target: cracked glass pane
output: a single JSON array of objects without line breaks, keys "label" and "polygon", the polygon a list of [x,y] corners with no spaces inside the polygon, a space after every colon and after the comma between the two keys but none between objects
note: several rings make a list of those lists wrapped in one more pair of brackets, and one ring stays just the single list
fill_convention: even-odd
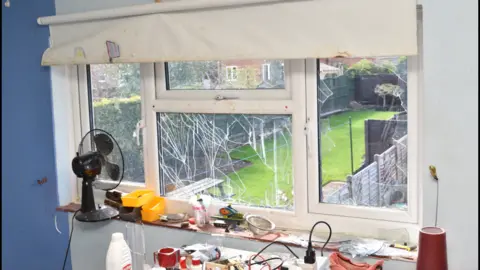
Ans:
[{"label": "cracked glass pane", "polygon": [[391,208],[407,210],[407,194],[407,57],[401,57],[348,58],[319,59],[317,67],[318,75],[318,84],[317,99],[319,126],[319,149],[321,165],[320,170],[322,188],[321,201],[327,203]]},{"label": "cracked glass pane", "polygon": [[[90,118],[91,128],[97,128],[102,129],[110,133],[118,143],[122,151],[124,159],[124,177],[123,181],[128,181],[145,183],[144,171],[143,148],[137,125],[141,119],[140,73],[140,64],[96,64],[94,65],[89,65],[89,106],[91,110]],[[119,153],[112,153],[112,160],[120,160]]]},{"label": "cracked glass pane", "polygon": [[285,89],[284,74],[284,60],[229,60],[227,61],[204,61],[182,62],[170,62],[166,64],[167,90],[174,90],[237,90],[241,89],[245,90],[252,89]]},{"label": "cracked glass pane", "polygon": [[212,114],[168,113],[157,113],[158,151],[161,187],[162,193],[169,197],[187,199],[196,194],[209,194],[219,201],[250,206],[293,210],[293,180],[291,138],[291,127],[292,119],[289,115]]}]

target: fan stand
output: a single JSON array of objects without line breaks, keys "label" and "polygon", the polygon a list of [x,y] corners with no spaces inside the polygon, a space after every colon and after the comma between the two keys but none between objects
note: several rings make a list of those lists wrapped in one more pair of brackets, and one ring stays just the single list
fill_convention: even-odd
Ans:
[{"label": "fan stand", "polygon": [[80,213],[75,216],[76,219],[81,222],[96,222],[108,220],[113,218],[119,215],[119,211],[111,207],[103,205],[99,205],[97,209],[94,202],[93,187],[92,182],[96,179],[93,177],[84,177],[82,183],[82,193],[81,206]]}]

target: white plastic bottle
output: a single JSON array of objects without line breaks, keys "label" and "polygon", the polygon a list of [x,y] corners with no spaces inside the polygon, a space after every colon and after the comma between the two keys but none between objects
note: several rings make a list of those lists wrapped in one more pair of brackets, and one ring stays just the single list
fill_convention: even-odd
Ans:
[{"label": "white plastic bottle", "polygon": [[106,261],[106,270],[132,270],[132,259],[131,255],[130,250],[126,242],[122,233],[117,232],[112,234],[111,241],[107,252]]}]

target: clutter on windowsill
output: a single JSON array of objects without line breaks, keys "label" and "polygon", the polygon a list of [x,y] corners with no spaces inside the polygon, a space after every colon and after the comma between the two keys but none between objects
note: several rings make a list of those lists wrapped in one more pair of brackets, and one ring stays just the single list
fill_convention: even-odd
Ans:
[{"label": "clutter on windowsill", "polygon": [[[147,225],[165,227],[173,229],[178,229],[202,233],[206,233],[214,235],[219,235],[263,242],[268,242],[277,241],[282,242],[289,246],[298,247],[306,247],[307,243],[308,235],[296,232],[280,231],[274,231],[261,236],[255,234],[248,230],[248,224],[243,223],[235,228],[230,227],[229,232],[225,232],[226,221],[220,225],[219,219],[212,219],[209,224],[199,227],[195,224],[195,218],[191,218],[192,224],[190,224],[188,215],[185,215],[181,222],[179,218],[182,214],[177,215],[166,215],[167,221],[165,221],[165,216],[161,215],[158,220],[152,221],[142,221]],[[410,251],[400,248],[398,244],[403,245],[406,243],[392,243],[385,241],[379,250],[367,256],[382,259],[389,259],[415,262],[417,257],[416,250]],[[334,252],[339,250],[341,246],[356,239],[346,237],[341,238],[332,239],[325,248],[326,251]],[[57,211],[73,213],[80,209],[80,204],[74,203],[59,207],[58,206]],[[317,237],[312,237],[313,245],[314,249],[320,249],[325,240]],[[138,216],[134,219],[121,219],[119,215],[115,220],[122,220],[128,222],[135,220],[139,220]],[[392,244],[397,244],[397,247],[391,247]]]},{"label": "clutter on windowsill", "polygon": [[[165,198],[156,196],[152,190],[140,189],[127,194],[114,190],[106,192],[105,204],[119,210],[119,215],[114,219],[130,222],[141,222],[145,224],[205,233],[216,235],[226,235],[232,237],[268,242],[277,241],[293,246],[315,249],[325,246],[325,250],[334,252],[339,251],[343,253],[350,254],[353,258],[371,256],[383,258],[398,258],[412,261],[416,260],[416,252],[412,252],[416,247],[409,246],[401,230],[384,232],[385,235],[392,236],[398,241],[403,240],[399,243],[369,239],[348,237],[344,238],[330,239],[331,235],[325,240],[311,235],[275,230],[275,224],[266,218],[259,215],[245,215],[230,205],[219,208],[217,214],[212,216],[208,215],[211,205],[211,197],[207,195],[191,196],[190,202],[194,214],[191,218],[185,213],[165,214]],[[56,209],[59,211],[74,212],[80,209],[80,205],[72,203]]]}]

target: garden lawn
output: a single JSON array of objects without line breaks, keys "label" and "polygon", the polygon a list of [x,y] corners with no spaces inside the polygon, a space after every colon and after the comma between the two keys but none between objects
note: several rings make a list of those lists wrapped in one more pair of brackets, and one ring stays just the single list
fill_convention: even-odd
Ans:
[{"label": "garden lawn", "polygon": [[[271,204],[275,197],[275,190],[274,186],[275,180],[274,166],[275,162],[274,158],[277,157],[276,164],[278,189],[284,191],[290,200],[292,197],[292,165],[291,142],[291,137],[287,136],[277,135],[276,148],[272,138],[265,141],[265,153],[266,159],[263,158],[263,153],[261,144],[257,141],[257,150],[255,150],[249,145],[237,148],[230,153],[230,157],[235,160],[246,160],[252,164],[229,174],[227,178],[230,178],[230,186],[232,186],[232,190],[225,189],[226,194],[236,194],[233,198],[236,201],[240,199],[245,203],[249,203],[257,205]],[[218,189],[211,189],[210,191],[219,196]]]},{"label": "garden lawn", "polygon": [[[266,160],[262,158],[262,149],[259,143],[256,151],[249,145],[237,148],[229,154],[232,159],[249,161],[251,165],[229,174],[231,190],[225,189],[226,194],[236,194],[233,198],[236,201],[241,199],[244,203],[262,205],[267,203],[271,205],[275,197],[274,184],[275,180],[274,167],[274,159],[275,153],[277,158],[277,178],[278,188],[284,192],[288,199],[292,199],[293,184],[292,179],[291,136],[277,136],[277,146],[275,151],[274,139],[265,140]],[[349,117],[352,117],[352,130],[354,170],[358,169],[362,164],[365,152],[364,120],[369,119],[387,120],[391,118],[396,112],[386,112],[369,110],[363,111],[347,112],[329,116],[330,129],[322,133],[321,141],[322,171],[322,186],[332,181],[345,181],[347,175],[351,175],[350,148]],[[209,190],[216,195],[220,195],[216,187]]]},{"label": "garden lawn", "polygon": [[390,119],[397,112],[391,112],[367,110],[368,111],[353,111],[329,116],[330,130],[326,132],[322,132],[321,146],[322,166],[322,184],[323,186],[332,181],[345,181],[347,176],[351,174],[350,142],[349,123],[349,117],[352,117],[352,134],[353,156],[353,169],[356,170],[362,165],[365,153],[365,140],[364,121],[368,119],[385,120]]}]

